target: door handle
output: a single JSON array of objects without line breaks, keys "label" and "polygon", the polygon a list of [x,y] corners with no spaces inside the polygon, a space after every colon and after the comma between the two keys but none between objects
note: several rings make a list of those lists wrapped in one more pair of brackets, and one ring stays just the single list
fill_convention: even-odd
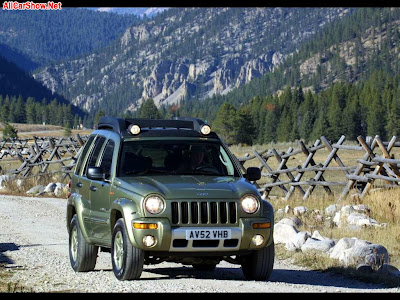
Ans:
[{"label": "door handle", "polygon": [[75,185],[79,188],[83,186],[84,185],[80,182],[79,182]]},{"label": "door handle", "polygon": [[95,186],[90,186],[90,190],[92,191],[96,191],[97,189],[97,187]]}]

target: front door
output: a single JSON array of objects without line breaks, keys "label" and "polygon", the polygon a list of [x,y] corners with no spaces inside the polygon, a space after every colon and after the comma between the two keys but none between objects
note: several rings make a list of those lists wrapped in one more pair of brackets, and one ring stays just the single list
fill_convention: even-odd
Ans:
[{"label": "front door", "polygon": [[105,145],[101,155],[95,165],[101,167],[104,175],[104,180],[92,180],[89,188],[90,192],[91,214],[90,213],[91,226],[93,237],[96,240],[103,243],[108,243],[111,237],[110,218],[110,186],[109,179],[114,149],[114,142],[110,139]]},{"label": "front door", "polygon": [[110,214],[110,187],[109,183],[105,182],[98,181],[92,180],[90,186],[90,199],[91,205],[90,218],[91,226],[92,238],[98,241],[102,240],[106,240],[110,234],[110,222],[109,218]]}]

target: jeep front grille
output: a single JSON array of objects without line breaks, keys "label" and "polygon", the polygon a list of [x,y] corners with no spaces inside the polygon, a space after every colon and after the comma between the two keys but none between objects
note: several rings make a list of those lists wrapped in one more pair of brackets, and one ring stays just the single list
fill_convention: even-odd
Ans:
[{"label": "jeep front grille", "polygon": [[186,224],[184,225],[193,224],[235,224],[237,221],[237,207],[236,202],[218,201],[220,202],[212,201],[183,201],[177,202],[171,202],[172,222],[173,225]]}]

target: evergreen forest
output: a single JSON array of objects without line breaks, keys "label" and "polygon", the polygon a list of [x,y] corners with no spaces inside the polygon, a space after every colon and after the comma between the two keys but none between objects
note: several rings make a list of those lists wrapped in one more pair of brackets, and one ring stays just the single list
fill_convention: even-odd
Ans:
[{"label": "evergreen forest", "polygon": [[78,128],[79,125],[83,123],[82,117],[73,113],[72,106],[69,104],[64,104],[55,99],[47,101],[44,97],[41,102],[32,97],[25,99],[21,96],[18,97],[14,96],[0,96],[0,122],[4,124],[11,123],[45,124],[59,125],[68,128]]}]

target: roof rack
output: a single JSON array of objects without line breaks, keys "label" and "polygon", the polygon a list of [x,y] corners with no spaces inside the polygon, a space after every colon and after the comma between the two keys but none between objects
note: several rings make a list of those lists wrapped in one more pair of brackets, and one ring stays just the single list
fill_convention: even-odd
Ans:
[{"label": "roof rack", "polygon": [[201,128],[201,126],[207,124],[207,123],[200,119],[191,117],[174,117],[173,120],[180,120],[192,122],[193,125],[193,129],[200,132]]},{"label": "roof rack", "polygon": [[101,117],[97,126],[97,129],[101,129],[110,130],[114,131],[120,134],[124,131],[126,130],[129,125],[130,124],[126,124],[126,120],[121,118],[109,117]]},{"label": "roof rack", "polygon": [[203,120],[197,118],[187,117],[175,117],[172,119],[143,119],[139,118],[131,119],[125,119],[113,117],[102,117],[97,125],[97,129],[111,130],[120,134],[123,135],[128,132],[128,127],[131,125],[138,125],[140,128],[145,129],[163,128],[186,129],[193,130],[201,132],[201,127],[206,124]]}]

